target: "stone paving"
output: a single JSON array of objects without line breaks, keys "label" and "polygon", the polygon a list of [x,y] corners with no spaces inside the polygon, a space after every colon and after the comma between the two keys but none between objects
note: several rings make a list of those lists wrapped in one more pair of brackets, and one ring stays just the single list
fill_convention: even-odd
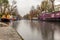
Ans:
[{"label": "stone paving", "polygon": [[[15,30],[16,29],[11,28],[13,27],[8,26],[4,27],[1,26],[2,24],[0,26],[0,40],[22,40],[21,36],[19,35],[18,34]],[[3,25],[5,26],[7,24]]]}]

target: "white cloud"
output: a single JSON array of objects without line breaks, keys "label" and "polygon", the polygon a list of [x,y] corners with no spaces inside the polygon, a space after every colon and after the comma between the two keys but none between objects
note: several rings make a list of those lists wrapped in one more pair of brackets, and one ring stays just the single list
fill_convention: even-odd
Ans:
[{"label": "white cloud", "polygon": [[19,1],[16,0],[17,2],[19,12],[22,16],[29,12],[29,10],[30,10],[32,5],[36,7],[36,5],[40,4],[42,0],[17,0]]},{"label": "white cloud", "polygon": [[55,5],[56,5],[60,4],[60,0],[55,0]]}]

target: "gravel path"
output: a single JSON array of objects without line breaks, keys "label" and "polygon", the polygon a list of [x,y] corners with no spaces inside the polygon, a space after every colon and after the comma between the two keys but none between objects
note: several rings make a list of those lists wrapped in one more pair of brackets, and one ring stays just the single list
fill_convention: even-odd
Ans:
[{"label": "gravel path", "polygon": [[22,40],[21,36],[19,35],[18,34],[12,27],[7,27],[9,26],[5,27],[1,27],[0,25],[0,40]]}]

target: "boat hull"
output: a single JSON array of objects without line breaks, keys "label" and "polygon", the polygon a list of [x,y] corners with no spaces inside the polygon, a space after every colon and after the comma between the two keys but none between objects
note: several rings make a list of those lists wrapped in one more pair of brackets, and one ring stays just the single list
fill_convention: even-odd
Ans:
[{"label": "boat hull", "polygon": [[52,12],[47,14],[48,13],[42,13],[44,14],[39,15],[38,19],[44,21],[60,21],[60,11],[56,12]]},{"label": "boat hull", "polygon": [[2,17],[1,22],[10,22],[10,19],[3,18]]}]

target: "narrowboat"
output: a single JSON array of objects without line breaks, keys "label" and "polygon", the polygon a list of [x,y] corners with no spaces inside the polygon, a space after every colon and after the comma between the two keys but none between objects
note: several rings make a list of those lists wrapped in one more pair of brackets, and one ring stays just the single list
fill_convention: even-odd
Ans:
[{"label": "narrowboat", "polygon": [[1,20],[1,22],[10,22],[10,18],[11,20],[10,15],[2,15]]},{"label": "narrowboat", "polygon": [[1,17],[1,22],[10,22],[10,19],[2,18]]},{"label": "narrowboat", "polygon": [[47,13],[49,12],[46,13],[42,13],[41,16],[40,14],[38,18],[39,20],[48,21],[60,21],[60,11],[56,11],[58,12],[53,12]]}]

